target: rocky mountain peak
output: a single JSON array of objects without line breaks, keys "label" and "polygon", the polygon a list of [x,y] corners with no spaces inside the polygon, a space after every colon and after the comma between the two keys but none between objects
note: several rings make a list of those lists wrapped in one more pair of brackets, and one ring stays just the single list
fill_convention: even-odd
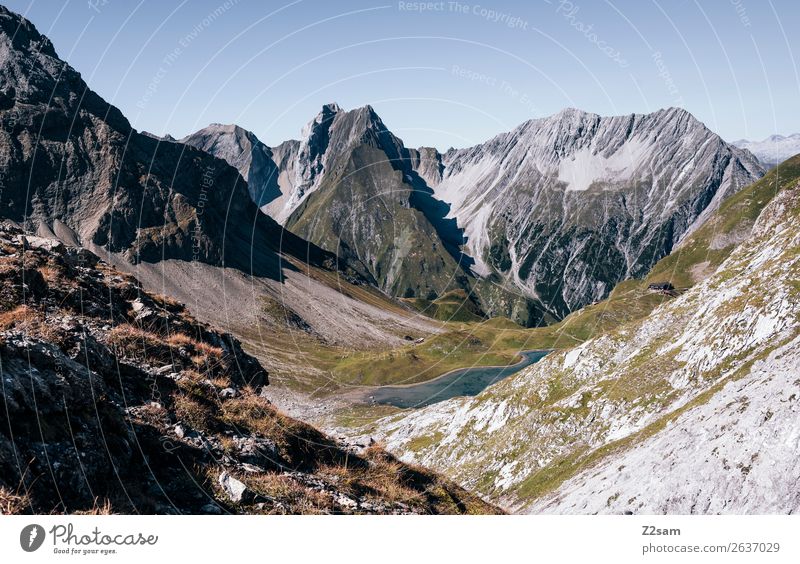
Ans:
[{"label": "rocky mountain peak", "polygon": [[525,295],[538,297],[546,310],[558,317],[603,297],[622,278],[641,276],[717,208],[724,199],[763,175],[763,169],[751,154],[726,143],[682,108],[666,108],[650,114],[632,114],[606,117],[570,108],[549,117],[531,120],[480,145],[443,154],[441,181],[432,185],[436,197],[450,205],[450,217],[455,217],[467,236],[467,251],[476,261],[475,271],[485,277],[500,272]]},{"label": "rocky mountain peak", "polygon": [[[551,123],[572,124],[590,122],[601,117],[597,114],[589,112],[573,107],[566,107],[552,115],[543,119]],[[533,121],[540,121],[538,120],[530,120]]]},{"label": "rocky mountain peak", "polygon": [[325,104],[315,118],[308,123],[301,131],[301,139],[306,140],[311,137],[317,135],[319,130],[327,130],[335,116],[343,110],[341,108],[336,102]]},{"label": "rocky mountain peak", "polygon": [[261,207],[279,196],[277,181],[278,172],[274,163],[271,149],[259,140],[255,134],[235,124],[225,124],[213,123],[208,126],[184,138],[180,142],[193,146],[224,160],[237,169],[246,181],[251,199]]},{"label": "rocky mountain peak", "polygon": [[58,57],[51,41],[47,37],[40,34],[36,28],[30,21],[0,5],[0,28],[5,35],[13,38],[13,45],[15,49],[33,54],[40,54],[54,58]]},{"label": "rocky mountain peak", "polygon": [[[232,267],[257,276],[279,277],[281,253],[310,248],[258,210],[253,202],[260,194],[248,194],[248,186],[234,167],[202,150],[179,143],[167,142],[134,131],[119,110],[92,91],[73,68],[56,57],[54,50],[27,20],[4,9],[0,14],[0,123],[0,166],[6,172],[0,202],[0,215],[24,226],[26,230],[58,235],[67,242],[129,262],[154,262],[171,259]],[[267,148],[248,136],[265,167],[274,167]],[[333,257],[312,246],[313,254],[332,265]]]}]

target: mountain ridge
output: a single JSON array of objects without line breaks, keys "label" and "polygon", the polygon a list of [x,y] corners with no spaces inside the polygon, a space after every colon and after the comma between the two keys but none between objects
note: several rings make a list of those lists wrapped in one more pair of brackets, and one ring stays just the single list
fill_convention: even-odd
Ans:
[{"label": "mountain ridge", "polygon": [[[652,113],[605,117],[569,107],[549,117],[528,121],[479,145],[440,153],[434,148],[409,149],[389,131],[370,105],[348,111],[331,102],[305,128],[300,140],[281,144],[282,209],[264,208],[290,229],[331,251],[355,244],[355,238],[333,225],[319,227],[326,209],[371,209],[372,195],[354,208],[348,194],[321,194],[320,185],[332,193],[341,182],[362,175],[368,183],[395,182],[389,192],[422,195],[436,213],[428,218],[432,225],[445,225],[446,237],[435,229],[427,248],[436,244],[437,236],[456,261],[455,265],[439,253],[428,255],[427,262],[440,260],[457,278],[456,282],[487,316],[506,315],[528,326],[559,319],[572,311],[605,297],[619,280],[640,277],[713,212],[721,201],[764,173],[751,154],[727,144],[684,109],[668,108]],[[432,299],[456,288],[439,280],[425,287],[384,284],[381,288],[395,295]],[[343,160],[360,146],[379,151],[366,160],[373,169],[382,160],[389,164],[378,177],[361,166],[342,176]],[[394,257],[356,254],[374,275],[391,268]],[[349,225],[370,237],[377,233],[374,226],[362,225],[351,213]],[[324,206],[305,203],[309,200],[326,200]],[[388,177],[400,173],[399,184]]]},{"label": "mountain ridge", "polygon": [[281,253],[293,254],[313,265],[336,269],[363,282],[373,282],[358,265],[347,265],[336,256],[296,237],[257,209],[240,174],[224,160],[190,146],[136,132],[120,111],[93,92],[69,64],[60,60],[50,41],[27,20],[0,6],[0,70],[1,86],[0,119],[5,126],[0,133],[0,144],[8,149],[0,157],[0,162],[6,171],[0,202],[0,213],[34,231],[100,252],[120,255],[133,264],[143,261],[152,263],[167,259],[231,266],[249,274],[278,279],[282,275]]}]

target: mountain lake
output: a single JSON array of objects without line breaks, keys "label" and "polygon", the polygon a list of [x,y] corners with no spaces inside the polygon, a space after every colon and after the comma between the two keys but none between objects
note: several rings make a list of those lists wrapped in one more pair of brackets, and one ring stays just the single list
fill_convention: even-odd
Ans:
[{"label": "mountain lake", "polygon": [[505,366],[478,366],[459,369],[452,371],[427,382],[405,386],[384,386],[373,389],[365,394],[365,398],[369,403],[395,406],[401,408],[414,408],[428,406],[458,396],[475,396],[489,386],[537,362],[551,351],[534,350],[521,352],[522,360],[516,364]]}]

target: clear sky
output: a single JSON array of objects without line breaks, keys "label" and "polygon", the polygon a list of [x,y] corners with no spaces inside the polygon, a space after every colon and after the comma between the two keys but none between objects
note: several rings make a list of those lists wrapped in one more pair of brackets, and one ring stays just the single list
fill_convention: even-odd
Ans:
[{"label": "clear sky", "polygon": [[683,106],[726,139],[760,139],[772,134],[800,132],[800,36],[800,2],[793,0],[554,0],[455,2],[280,0],[5,0],[6,6],[26,16],[54,42],[57,52],[77,69],[94,90],[121,109],[137,129],[181,137],[212,122],[239,123],[270,145],[298,136],[303,125],[315,116],[324,103],[335,101],[347,109],[371,103],[387,125],[410,146],[432,145],[441,149],[475,144],[531,118],[545,116],[569,106],[606,115],[647,112],[669,106]]}]

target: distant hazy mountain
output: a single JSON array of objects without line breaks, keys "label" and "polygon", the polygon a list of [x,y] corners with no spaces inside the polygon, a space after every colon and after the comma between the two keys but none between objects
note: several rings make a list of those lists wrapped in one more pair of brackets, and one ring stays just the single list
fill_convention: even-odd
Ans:
[{"label": "distant hazy mountain", "polygon": [[750,141],[745,139],[741,139],[733,142],[733,145],[751,151],[763,165],[769,168],[775,166],[781,162],[797,154],[800,154],[800,133],[796,133],[788,136],[778,135],[772,135],[761,141]]},{"label": "distant hazy mountain", "polygon": [[[288,141],[273,149],[279,194],[262,208],[290,230],[333,252],[360,259],[385,290],[400,296],[431,297],[458,286],[473,293],[485,313],[507,315],[527,325],[558,317],[606,296],[619,280],[643,275],[726,198],[762,175],[763,169],[752,155],[728,144],[685,111],[673,108],[646,115],[603,117],[570,108],[548,118],[532,120],[479,146],[440,153],[433,148],[406,149],[369,106],[347,112],[330,103],[307,125],[299,141]],[[210,141],[208,128],[202,131],[203,144],[186,139],[235,164],[241,160],[236,151],[230,155],[226,143]]]}]

